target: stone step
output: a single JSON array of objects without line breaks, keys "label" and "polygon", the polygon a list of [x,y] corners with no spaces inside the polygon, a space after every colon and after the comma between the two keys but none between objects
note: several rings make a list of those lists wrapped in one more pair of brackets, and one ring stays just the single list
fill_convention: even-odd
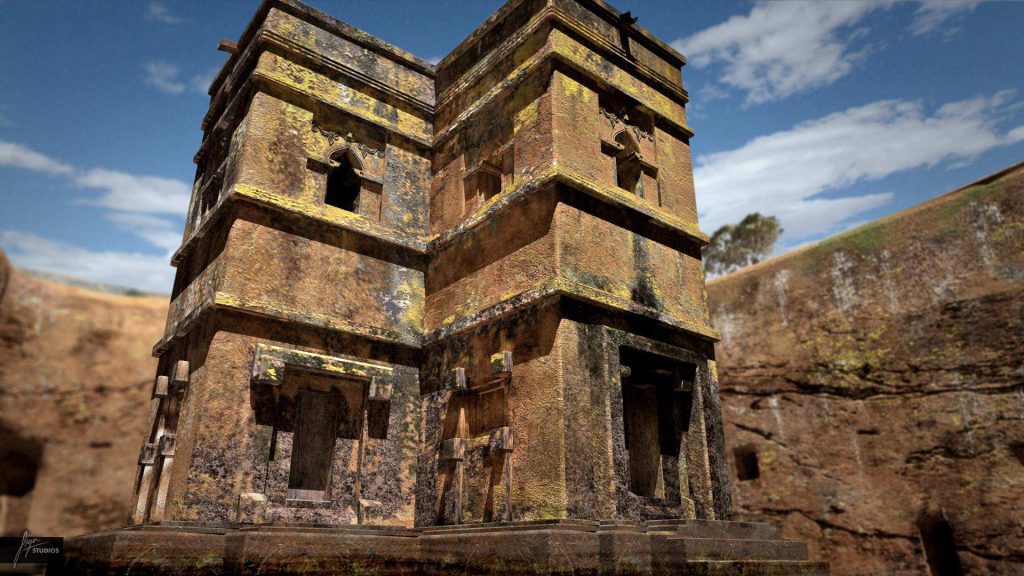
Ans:
[{"label": "stone step", "polygon": [[777,529],[771,524],[756,522],[703,520],[689,520],[676,526],[675,535],[696,538],[715,538],[745,540],[773,540],[779,537]]},{"label": "stone step", "polygon": [[679,576],[831,576],[828,562],[798,561],[781,561],[759,562],[737,561],[699,561],[686,564],[673,572]]},{"label": "stone step", "polygon": [[689,560],[762,560],[779,561],[783,560],[798,561],[807,559],[806,543],[796,541],[705,538],[696,538],[671,536],[664,538],[667,552],[678,558]]}]

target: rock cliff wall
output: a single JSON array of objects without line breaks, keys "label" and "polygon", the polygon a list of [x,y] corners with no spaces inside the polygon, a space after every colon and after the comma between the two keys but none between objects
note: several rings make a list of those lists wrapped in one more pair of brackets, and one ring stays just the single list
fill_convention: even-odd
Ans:
[{"label": "rock cliff wall", "polygon": [[125,525],[155,367],[149,349],[160,338],[167,309],[166,297],[129,297],[50,283],[11,268],[0,252],[0,533],[19,534],[26,528],[36,535],[69,535]]},{"label": "rock cliff wall", "polygon": [[739,517],[780,523],[786,536],[811,542],[816,557],[831,560],[834,574],[929,574],[938,575],[975,574],[1024,574],[1024,312],[1024,168],[1022,164],[920,206],[711,282],[707,289],[714,325],[724,333],[717,349],[728,442],[734,466],[734,501]]}]

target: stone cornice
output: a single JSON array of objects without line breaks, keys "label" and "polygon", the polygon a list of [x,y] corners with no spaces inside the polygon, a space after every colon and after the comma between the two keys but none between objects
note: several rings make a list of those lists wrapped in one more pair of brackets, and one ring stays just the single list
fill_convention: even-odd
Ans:
[{"label": "stone cornice", "polygon": [[[305,90],[289,82],[290,78],[283,71],[261,65],[257,65],[250,77],[250,81],[258,89],[270,88],[269,92],[279,94],[283,92],[289,93],[301,100],[311,101],[317,104],[330,107],[334,110],[351,115],[369,123],[376,125],[423,148],[429,149],[433,145],[431,120],[427,119],[399,110],[395,119],[378,116],[351,104],[330,100],[317,90]],[[312,75],[318,76],[329,82],[335,82],[329,78],[277,54],[267,52],[263,53],[276,65],[287,67],[298,67]]]},{"label": "stone cornice", "polygon": [[[428,118],[432,117],[434,109],[433,103],[421,100],[367,75],[342,61],[312,50],[263,25],[270,10],[283,0],[266,0],[250,27],[258,21],[259,25],[251,30],[247,29],[244,43],[240,42],[238,52],[230,58],[211,87],[211,102],[210,107],[202,122],[202,129],[208,132],[216,119],[217,125],[233,103],[223,101],[230,95],[233,101],[242,90],[235,88],[248,82],[251,73],[260,54],[265,51],[272,51],[283,57],[293,54],[312,65],[309,69],[348,77],[396,100],[407,107],[415,109]],[[206,144],[205,140],[196,155],[197,163],[203,155]],[[341,36],[360,45],[365,44],[347,35]],[[412,69],[433,78],[432,66],[429,74],[417,68]],[[294,6],[302,6],[289,0],[283,4]],[[374,38],[364,32],[357,31],[364,36]],[[290,11],[284,11],[293,16],[300,17]],[[321,13],[317,12],[320,16],[331,18]]]},{"label": "stone cornice", "polygon": [[377,79],[370,77],[359,70],[341,61],[312,50],[272,30],[262,30],[258,40],[259,44],[266,49],[272,50],[283,57],[287,57],[292,54],[299,55],[311,64],[310,69],[316,72],[326,72],[350,78],[419,111],[429,118],[434,114],[434,104],[421,100]]},{"label": "stone cornice", "polygon": [[440,234],[420,235],[404,232],[366,219],[359,215],[300,200],[287,195],[238,183],[227,191],[172,257],[171,264],[177,267],[199,240],[217,225],[229,202],[243,201],[302,219],[328,224],[378,241],[386,245],[420,256],[430,256],[471,235],[486,222],[532,196],[548,189],[554,184],[561,184],[607,205],[622,209],[669,235],[701,247],[709,243],[709,237],[695,225],[649,204],[645,201],[621,189],[602,185],[566,168],[558,166],[549,169],[495,196],[460,224]]},{"label": "stone cornice", "polygon": [[[668,44],[658,38],[645,28],[633,24],[629,28],[638,34],[640,40],[646,47],[680,67],[686,64],[686,59],[684,55]],[[609,15],[611,20],[616,20],[621,18],[622,14],[603,0],[577,0],[582,4],[590,6]]]},{"label": "stone cornice", "polygon": [[[446,127],[435,133],[433,143],[436,148],[458,133],[463,126],[472,122],[476,116],[515,90],[515,88],[529,80],[533,75],[548,72],[547,64],[555,64],[563,66],[590,77],[589,71],[583,68],[572,58],[556,50],[544,50],[537,53],[514,70],[504,79],[479,98]],[[678,134],[687,139],[692,138],[695,134],[689,126],[670,116],[648,107],[655,118],[656,124],[667,131]],[[444,101],[439,107],[448,104]]]},{"label": "stone cornice", "polygon": [[[524,26],[511,35],[505,42],[482,59],[459,78],[459,81],[439,94],[436,100],[435,109],[440,110],[461,92],[474,85],[492,68],[491,64],[495,61],[510,57],[530,36],[538,31],[548,22],[553,22],[587,39],[591,48],[610,58],[621,67],[648,82],[666,96],[682,104],[688,103],[688,93],[682,88],[643,64],[629,58],[618,48],[557,7],[548,6],[540,11]],[[509,82],[506,78],[499,86]],[[508,77],[516,75],[516,71]]]},{"label": "stone cornice", "polygon": [[242,58],[242,53],[246,51],[272,8],[276,8],[286,13],[360,45],[432,78],[435,74],[435,66],[408,52],[386,42],[327,14],[295,0],[264,0],[242,33],[238,42],[238,51],[231,55],[211,84],[211,94],[216,93],[235,66]]},{"label": "stone cornice", "polygon": [[446,319],[440,327],[425,336],[422,345],[426,346],[491,323],[501,318],[541,304],[556,297],[562,297],[615,312],[624,312],[650,320],[669,327],[683,330],[709,342],[718,342],[721,337],[719,332],[705,323],[698,323],[666,314],[654,308],[642,305],[591,286],[565,278],[556,278],[517,293],[481,310],[475,310],[462,316]]},{"label": "stone cornice", "polygon": [[263,302],[246,300],[223,291],[217,291],[212,297],[202,302],[185,317],[170,327],[162,338],[153,348],[153,356],[160,356],[172,346],[175,340],[182,338],[201,324],[201,320],[216,310],[230,310],[251,316],[283,320],[295,325],[349,334],[377,341],[408,347],[419,348],[422,342],[419,336],[409,335],[396,331],[297,310],[272,307]]},{"label": "stone cornice", "polygon": [[[464,54],[472,47],[498,23],[503,20],[513,10],[523,4],[522,0],[508,1],[472,32],[435,66],[435,70],[442,70],[447,65]],[[641,43],[653,52],[679,67],[685,65],[686,61],[685,57],[669,45],[659,39],[644,28],[632,23],[628,28],[631,38]],[[575,0],[610,22],[621,20],[622,14],[602,0]],[[549,4],[540,11],[556,9]]]},{"label": "stone cornice", "polygon": [[366,219],[361,215],[299,200],[286,195],[243,184],[235,184],[211,210],[207,218],[202,223],[174,254],[171,260],[172,265],[177,266],[195,247],[199,240],[219,225],[219,221],[227,211],[226,204],[240,201],[254,204],[281,214],[286,214],[308,221],[326,224],[376,240],[385,245],[407,251],[415,255],[427,255],[428,243],[422,236],[405,233]]},{"label": "stone cornice", "polygon": [[433,236],[430,241],[429,252],[435,253],[456,242],[513,205],[545,189],[555,183],[562,184],[608,205],[623,209],[635,215],[641,216],[652,225],[682,239],[701,247],[709,243],[709,237],[696,226],[649,204],[624,190],[599,184],[573,171],[559,166],[549,169],[510,190],[492,198],[466,220],[446,232]]},{"label": "stone cornice", "polygon": [[709,325],[679,318],[579,282],[563,278],[556,278],[521,291],[481,310],[448,319],[437,329],[422,336],[413,336],[391,330],[300,311],[272,307],[260,302],[245,300],[220,290],[170,328],[153,350],[154,356],[159,356],[199,325],[204,317],[217,310],[229,310],[247,315],[286,321],[293,325],[344,333],[386,343],[419,349],[475,329],[512,314],[550,302],[557,298],[565,298],[613,312],[622,312],[649,320],[664,326],[681,330],[709,342],[718,342],[721,337],[720,333]]}]

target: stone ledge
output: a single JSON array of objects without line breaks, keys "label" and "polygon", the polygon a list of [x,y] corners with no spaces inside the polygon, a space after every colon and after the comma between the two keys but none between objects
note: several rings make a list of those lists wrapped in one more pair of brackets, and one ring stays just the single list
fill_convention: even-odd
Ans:
[{"label": "stone ledge", "polygon": [[721,339],[721,334],[707,324],[692,322],[684,318],[675,317],[650,307],[645,306],[585,284],[563,278],[556,278],[512,295],[488,307],[473,311],[463,316],[446,318],[436,329],[428,330],[423,344],[428,345],[440,341],[556,297],[562,297],[612,311],[623,312],[648,319],[669,327],[687,332],[707,341],[716,342]]},{"label": "stone ledge", "polygon": [[[237,526],[233,528],[163,525],[157,531],[145,526],[74,537],[67,541],[64,570],[69,573],[224,574],[376,574],[380,575],[443,574],[516,575],[523,574],[592,575],[605,574],[657,576],[680,574],[708,576],[829,576],[829,564],[797,558],[761,561],[749,559],[703,560],[686,556],[686,548],[663,536],[663,530],[649,532],[646,523],[620,521],[609,524],[583,520],[554,520],[499,524],[422,528],[375,526],[306,527],[302,526]],[[804,554],[788,541],[775,540],[767,543],[795,551],[796,557]],[[716,540],[708,540],[704,548],[714,548]]]},{"label": "stone ledge", "polygon": [[557,184],[581,193],[603,204],[617,208],[641,218],[652,228],[700,247],[707,245],[711,239],[698,226],[647,202],[623,190],[600,184],[572,170],[557,166],[548,169],[498,194],[484,204],[467,219],[442,233],[426,236],[407,233],[339,209],[333,209],[275,192],[240,183],[234,185],[224,193],[199,226],[189,236],[171,258],[172,265],[177,266],[201,238],[217,225],[217,221],[226,211],[227,204],[238,201],[247,202],[283,213],[334,226],[379,241],[384,245],[405,251],[415,256],[433,256],[469,235],[485,223],[512,206]]}]

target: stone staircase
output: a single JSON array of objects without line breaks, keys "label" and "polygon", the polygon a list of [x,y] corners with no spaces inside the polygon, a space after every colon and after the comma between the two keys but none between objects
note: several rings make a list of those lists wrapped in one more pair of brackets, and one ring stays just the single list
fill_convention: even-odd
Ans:
[{"label": "stone staircase", "polygon": [[791,575],[826,576],[830,573],[827,562],[809,562],[806,543],[781,539],[776,528],[767,523],[697,520],[653,520],[645,523],[651,542],[651,554],[655,566],[674,573],[698,576],[758,576]]}]

